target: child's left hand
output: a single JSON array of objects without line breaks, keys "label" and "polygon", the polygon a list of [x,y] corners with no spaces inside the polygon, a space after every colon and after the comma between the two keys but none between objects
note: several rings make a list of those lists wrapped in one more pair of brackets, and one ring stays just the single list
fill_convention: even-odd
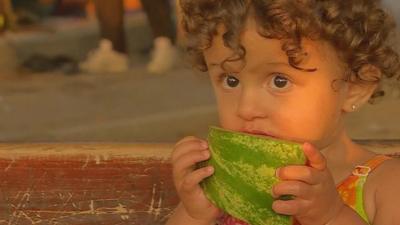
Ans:
[{"label": "child's left hand", "polygon": [[307,159],[307,165],[303,166],[289,166],[281,168],[277,171],[277,176],[282,180],[273,187],[272,193],[276,197],[283,195],[291,195],[295,196],[293,200],[275,200],[272,206],[274,211],[280,214],[291,215],[302,225],[325,225],[336,217],[344,206],[343,202],[337,191],[333,178],[327,166],[326,159],[315,147],[308,143],[303,144],[304,153]]}]

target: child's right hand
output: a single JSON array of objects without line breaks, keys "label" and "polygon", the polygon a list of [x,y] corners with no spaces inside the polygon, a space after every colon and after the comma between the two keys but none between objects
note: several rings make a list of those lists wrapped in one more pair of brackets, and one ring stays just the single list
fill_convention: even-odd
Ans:
[{"label": "child's right hand", "polygon": [[196,167],[196,163],[209,159],[210,155],[207,142],[204,140],[199,139],[195,137],[186,137],[179,141],[175,146],[172,155],[173,177],[176,189],[181,201],[189,216],[194,219],[203,221],[206,223],[213,222],[220,215],[221,211],[208,200],[205,195],[199,184],[203,179],[213,174],[214,170],[210,166],[197,169]]}]

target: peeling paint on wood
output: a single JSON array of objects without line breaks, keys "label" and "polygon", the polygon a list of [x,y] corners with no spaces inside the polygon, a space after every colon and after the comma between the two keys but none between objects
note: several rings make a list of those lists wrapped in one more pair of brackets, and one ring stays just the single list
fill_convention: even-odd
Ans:
[{"label": "peeling paint on wood", "polygon": [[[31,147],[27,145],[0,145],[0,224],[111,224],[122,224],[153,225],[164,224],[167,217],[176,205],[178,200],[173,185],[168,157],[171,148],[167,146],[153,145],[153,149],[158,149],[157,153],[152,154],[144,152],[150,146],[126,145],[123,148],[119,145],[109,145],[109,149],[101,145],[84,145],[84,147],[73,145],[42,144]],[[13,153],[14,148],[18,154]]]},{"label": "peeling paint on wood", "polygon": [[[121,225],[125,224],[140,225],[160,225],[164,223],[178,202],[171,176],[171,166],[169,162],[169,158],[173,145],[169,144],[28,144],[10,144],[0,144],[0,225],[39,224],[72,225]],[[358,141],[376,152],[387,153],[400,152],[400,140],[396,141]]]}]

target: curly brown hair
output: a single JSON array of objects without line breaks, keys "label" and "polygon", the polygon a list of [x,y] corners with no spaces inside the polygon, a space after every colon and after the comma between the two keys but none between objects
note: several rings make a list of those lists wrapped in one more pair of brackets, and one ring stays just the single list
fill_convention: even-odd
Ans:
[{"label": "curly brown hair", "polygon": [[[344,80],[351,82],[378,83],[382,80],[378,76],[374,80],[363,78],[361,70],[364,65],[372,65],[379,69],[384,77],[400,79],[399,71],[400,67],[399,56],[388,43],[389,34],[395,29],[394,20],[381,8],[379,0],[179,0],[182,13],[182,25],[187,38],[187,50],[195,66],[200,70],[204,72],[208,70],[203,54],[203,51],[210,47],[213,38],[217,33],[217,27],[222,24],[226,30],[223,36],[225,44],[234,51],[236,56],[227,61],[242,59],[247,52],[240,42],[240,34],[249,15],[254,17],[259,27],[258,32],[262,37],[282,40],[282,50],[288,55],[288,63],[297,69],[311,71],[307,69],[303,69],[298,66],[307,54],[301,47],[302,38],[309,38],[315,40],[325,40],[332,44],[337,50],[347,68]],[[384,94],[382,90],[377,89],[372,97],[383,96]]]}]

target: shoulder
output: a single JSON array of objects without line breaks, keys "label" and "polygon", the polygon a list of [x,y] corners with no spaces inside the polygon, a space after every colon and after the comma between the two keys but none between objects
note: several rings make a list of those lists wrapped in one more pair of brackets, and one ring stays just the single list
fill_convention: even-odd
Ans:
[{"label": "shoulder", "polygon": [[[376,213],[375,216],[375,220],[386,220],[392,217],[398,209],[398,204],[400,201],[400,159],[394,158],[386,161],[374,170],[371,174],[369,178],[374,187],[374,196]],[[400,222],[398,217],[394,220]],[[387,224],[385,223],[375,223],[378,224]],[[396,215],[397,217],[400,215]]]},{"label": "shoulder", "polygon": [[370,176],[370,180],[376,185],[376,189],[377,193],[386,187],[395,185],[399,187],[399,192],[400,194],[400,159],[396,158],[392,158],[392,159],[387,160],[384,162],[373,171]]},{"label": "shoulder", "polygon": [[[387,160],[375,169],[371,175],[375,178],[375,180],[379,182],[379,186],[387,184],[400,183],[399,174],[400,176],[400,158],[392,158],[388,160]],[[392,180],[391,178],[398,178]]]}]

